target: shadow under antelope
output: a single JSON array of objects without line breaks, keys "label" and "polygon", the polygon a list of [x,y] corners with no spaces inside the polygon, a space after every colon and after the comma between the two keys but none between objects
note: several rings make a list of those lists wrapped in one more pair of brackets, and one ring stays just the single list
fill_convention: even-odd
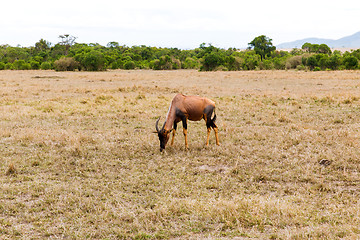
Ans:
[{"label": "shadow under antelope", "polygon": [[[216,118],[215,109],[215,102],[209,99],[204,97],[194,96],[186,96],[182,94],[177,94],[173,99],[171,103],[164,123],[160,131],[158,125],[160,118],[160,116],[157,120],[155,125],[156,129],[160,142],[160,153],[164,150],[167,143],[170,137],[170,132],[172,132],[173,137],[171,143],[173,145],[178,122],[182,121],[183,127],[183,132],[185,139],[185,146],[188,150],[187,131],[187,120],[196,121],[205,120],[207,128],[207,136],[206,145],[208,145],[210,136],[211,128],[214,130],[216,139],[216,144],[220,146],[218,135],[218,128],[215,122]],[[214,112],[214,116],[212,119],[211,117]]]}]

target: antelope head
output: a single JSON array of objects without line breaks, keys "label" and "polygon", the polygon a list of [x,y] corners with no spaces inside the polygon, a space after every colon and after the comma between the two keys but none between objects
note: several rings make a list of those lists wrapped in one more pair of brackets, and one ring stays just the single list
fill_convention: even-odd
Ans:
[{"label": "antelope head", "polygon": [[160,131],[158,125],[158,123],[160,119],[160,117],[159,117],[156,122],[155,127],[156,127],[156,131],[158,135],[160,142],[160,152],[162,152],[164,150],[167,143],[169,139],[171,130],[166,130],[164,129],[165,123],[164,124]]}]

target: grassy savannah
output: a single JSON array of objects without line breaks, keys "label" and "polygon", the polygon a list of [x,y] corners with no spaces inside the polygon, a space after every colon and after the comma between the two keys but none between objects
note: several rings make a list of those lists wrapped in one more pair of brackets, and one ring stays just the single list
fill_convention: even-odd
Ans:
[{"label": "grassy savannah", "polygon": [[[235,238],[284,239],[357,239],[360,235],[360,94],[360,71],[302,72],[298,71],[204,72],[192,70],[162,71],[141,70],[135,71],[118,70],[102,72],[61,72],[35,70],[31,71],[0,71],[0,239],[38,239],[51,238],[74,239],[225,239]],[[188,122],[189,151],[185,151],[182,131],[178,131],[173,148],[169,145],[164,153],[160,154],[158,137],[154,133],[156,120],[160,115],[163,122],[172,97],[179,92],[188,95],[203,95],[215,101],[221,146],[217,146],[212,132],[209,147],[205,147],[206,129],[204,122]]]}]

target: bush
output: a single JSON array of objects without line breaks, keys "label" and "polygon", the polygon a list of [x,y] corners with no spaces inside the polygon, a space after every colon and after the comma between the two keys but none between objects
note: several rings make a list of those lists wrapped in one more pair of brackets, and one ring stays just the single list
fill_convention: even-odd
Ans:
[{"label": "bush", "polygon": [[63,57],[54,62],[54,67],[56,71],[74,71],[74,70],[79,68],[79,64],[78,62],[73,59],[75,58],[69,57]]},{"label": "bush", "polygon": [[40,66],[41,69],[44,70],[48,70],[52,68],[52,66],[50,62],[43,62]]},{"label": "bush", "polygon": [[319,67],[323,70],[325,70],[329,65],[329,56],[325,54],[318,54],[319,57],[317,58]]},{"label": "bush", "polygon": [[5,65],[5,69],[10,70],[14,70],[15,68],[13,64],[11,63],[6,63]]},{"label": "bush", "polygon": [[156,60],[151,61],[150,66],[153,70],[161,70],[160,61],[159,59],[154,59]]},{"label": "bush", "polygon": [[309,65],[310,70],[314,70],[314,69],[317,65],[317,60],[315,56],[313,56],[315,55],[311,56],[308,58],[307,57],[306,63],[308,67]]},{"label": "bush", "polygon": [[300,66],[299,64],[296,68],[297,70],[302,71],[306,70],[306,68],[302,63]]},{"label": "bush", "polygon": [[152,61],[151,60],[150,67],[154,70],[170,70],[174,68],[172,67],[181,68],[181,65],[180,60],[177,64],[175,61],[175,64],[169,55],[164,55],[166,56],[161,56],[160,59],[156,59]]},{"label": "bush", "polygon": [[244,68],[246,70],[255,70],[257,66],[258,68],[259,62],[259,60],[257,56],[251,56],[251,55],[246,58],[245,57]]},{"label": "bush", "polygon": [[342,58],[340,54],[333,54],[330,58],[328,62],[328,67],[333,70],[337,70],[341,64],[341,60]]},{"label": "bush", "polygon": [[85,70],[90,71],[101,71],[105,69],[105,59],[104,54],[99,51],[95,50],[91,50],[91,51],[86,53],[82,56],[80,58],[80,63],[82,67],[84,67]]},{"label": "bush", "polygon": [[203,64],[200,69],[202,71],[212,71],[216,70],[219,66],[221,66],[225,63],[224,60],[223,56],[216,52],[212,52],[209,54],[205,55],[203,62]]},{"label": "bush", "polygon": [[280,70],[284,70],[286,66],[286,63],[285,58],[276,58],[273,60],[274,66],[274,68]]},{"label": "bush", "polygon": [[128,61],[124,63],[124,69],[130,70],[131,69],[135,69],[135,65],[134,61]]},{"label": "bush", "polygon": [[350,70],[351,69],[357,69],[359,65],[358,59],[356,57],[352,56],[347,56],[345,57],[344,57],[343,61],[343,65],[344,65],[346,69]]},{"label": "bush", "polygon": [[242,66],[244,65],[244,59],[239,57],[233,57],[235,58],[234,62],[230,65],[229,66],[229,70],[233,71],[237,71],[242,70]]},{"label": "bush", "polygon": [[242,63],[243,62],[239,61],[239,58],[231,55],[230,56],[226,56],[225,59],[225,64],[227,69],[231,71],[241,70],[241,67]]},{"label": "bush", "polygon": [[31,69],[38,70],[36,69],[40,69],[40,63],[37,61],[30,61]]},{"label": "bush", "polygon": [[228,68],[222,65],[218,66],[215,70],[216,71],[229,71]]},{"label": "bush", "polygon": [[171,70],[172,68],[172,61],[170,56],[169,55],[165,55],[165,56],[160,57],[160,66],[162,70]]},{"label": "bush", "polygon": [[263,61],[259,63],[259,69],[262,70],[270,70],[274,69],[274,65],[273,62],[272,62],[269,60],[266,59],[264,60]]},{"label": "bush", "polygon": [[114,69],[119,69],[119,64],[115,61],[116,62],[112,62],[110,65],[110,69],[116,70]]},{"label": "bush", "polygon": [[5,64],[2,62],[0,62],[0,70],[4,70],[5,68]]},{"label": "bush", "polygon": [[181,69],[181,61],[178,59],[174,59],[176,58],[172,59],[172,69]]},{"label": "bush", "polygon": [[302,56],[296,55],[298,56],[294,56],[287,59],[285,65],[287,70],[288,69],[296,69],[297,67],[298,66],[302,64]]},{"label": "bush", "polygon": [[182,65],[183,68],[186,69],[195,69],[199,68],[199,64],[198,60],[195,59],[191,57],[187,57],[185,60],[185,61]]},{"label": "bush", "polygon": [[21,59],[22,60],[15,60],[13,64],[14,69],[19,70],[29,70],[31,69],[31,65],[28,63]]}]

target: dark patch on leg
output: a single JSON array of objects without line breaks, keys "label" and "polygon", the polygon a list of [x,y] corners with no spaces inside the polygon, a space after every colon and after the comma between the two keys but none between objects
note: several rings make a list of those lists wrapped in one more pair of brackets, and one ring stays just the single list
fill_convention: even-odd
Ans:
[{"label": "dark patch on leg", "polygon": [[183,124],[183,128],[186,129],[187,129],[187,120],[185,115],[180,109],[176,108],[176,112],[175,113],[177,118],[181,119],[181,120]]},{"label": "dark patch on leg", "polygon": [[174,143],[174,140],[176,132],[177,127],[177,123],[178,122],[174,121],[173,129],[172,133],[173,133],[171,144],[172,147]]},{"label": "dark patch on leg", "polygon": [[[209,143],[209,140],[211,128],[214,129],[216,140],[216,144],[219,145],[218,132],[218,128],[216,124],[215,123],[216,120],[215,107],[211,105],[208,105],[204,110],[204,118],[206,122],[207,130],[207,138],[206,145],[210,144]],[[211,118],[213,114],[214,114],[213,118]]]},{"label": "dark patch on leg", "polygon": [[185,148],[188,149],[187,132],[187,119],[185,115],[180,109],[176,108],[176,112],[175,113],[177,118],[181,120],[183,125],[183,132],[185,140]]},{"label": "dark patch on leg", "polygon": [[[216,127],[215,122],[216,118],[216,114],[213,112],[215,111],[215,107],[211,105],[208,105],[204,110],[204,114],[206,115],[205,120],[206,118],[206,124],[207,128],[211,128],[212,126],[212,128]],[[214,113],[214,116],[211,120],[211,118],[213,113]]]}]

